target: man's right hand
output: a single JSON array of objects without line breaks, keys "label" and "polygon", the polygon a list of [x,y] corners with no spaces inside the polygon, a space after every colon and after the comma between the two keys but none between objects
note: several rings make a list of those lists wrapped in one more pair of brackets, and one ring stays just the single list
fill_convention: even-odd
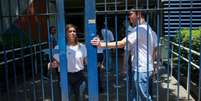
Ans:
[{"label": "man's right hand", "polygon": [[[54,69],[54,68],[58,68],[59,67],[59,63],[57,61],[54,60],[53,61],[48,63],[48,71],[50,69],[50,67]],[[50,63],[51,63],[51,64]],[[51,66],[50,66],[51,65]]]},{"label": "man's right hand", "polygon": [[98,37],[94,37],[91,41],[91,44],[95,46],[100,47],[100,42],[101,42],[99,38]]}]

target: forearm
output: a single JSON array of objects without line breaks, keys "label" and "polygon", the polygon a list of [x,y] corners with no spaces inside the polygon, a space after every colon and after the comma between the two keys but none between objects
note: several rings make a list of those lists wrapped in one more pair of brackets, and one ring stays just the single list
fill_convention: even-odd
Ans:
[{"label": "forearm", "polygon": [[123,48],[125,45],[124,41],[122,39],[121,41],[113,42],[106,42],[108,43],[104,42],[100,42],[100,43],[99,47],[102,48],[117,48],[115,47],[119,48]]},{"label": "forearm", "polygon": [[157,59],[157,48],[155,48],[157,47],[153,48],[152,59],[154,61],[158,60]]}]

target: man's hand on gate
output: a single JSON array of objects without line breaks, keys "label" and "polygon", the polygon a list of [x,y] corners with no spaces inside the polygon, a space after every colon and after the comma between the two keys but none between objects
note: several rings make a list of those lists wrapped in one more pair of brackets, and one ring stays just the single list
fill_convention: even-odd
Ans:
[{"label": "man's hand on gate", "polygon": [[100,47],[101,46],[100,42],[101,42],[99,38],[98,37],[94,37],[91,41],[91,44],[95,46]]}]

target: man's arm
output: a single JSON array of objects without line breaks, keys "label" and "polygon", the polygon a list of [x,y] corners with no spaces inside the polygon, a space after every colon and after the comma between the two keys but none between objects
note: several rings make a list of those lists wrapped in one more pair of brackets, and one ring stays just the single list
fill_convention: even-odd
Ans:
[{"label": "man's arm", "polygon": [[[99,48],[107,48],[105,47],[110,48],[116,48],[116,42],[106,42],[108,43],[100,41],[100,39],[98,38],[93,38],[95,39],[91,40],[92,45],[97,46]],[[123,48],[126,44],[126,38],[123,39],[119,41],[117,41],[117,47],[119,48]]]}]

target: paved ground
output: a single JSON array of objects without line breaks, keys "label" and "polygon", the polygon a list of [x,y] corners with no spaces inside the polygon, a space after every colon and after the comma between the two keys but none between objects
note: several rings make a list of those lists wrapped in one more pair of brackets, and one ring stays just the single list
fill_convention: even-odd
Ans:
[{"label": "paved ground", "polygon": [[[177,101],[177,82],[175,78],[173,76],[168,78],[168,77],[165,71],[166,71],[164,67],[161,67],[160,72],[160,82],[158,82],[158,85],[156,79],[153,83],[153,92],[152,90],[153,96],[153,100],[156,101],[157,101],[158,98],[158,101]],[[118,101],[126,101],[128,96],[126,93],[126,81],[122,79],[120,79],[119,83],[121,84],[118,87],[118,92],[119,90],[118,97],[116,92],[117,90],[117,86],[115,86],[115,77],[117,76],[113,76],[113,80],[111,79],[109,83],[110,86],[109,91],[109,97],[108,97],[107,98],[107,93],[104,93],[100,94],[100,101],[105,101],[109,98],[111,100],[109,101],[117,101],[118,98]],[[187,99],[187,91],[180,85],[179,87],[180,91],[180,95],[179,101],[196,101],[191,97],[190,96],[190,100]],[[159,92],[157,93],[157,88]]]},{"label": "paved ground", "polygon": [[[177,84],[177,80],[172,76],[168,78],[168,76],[166,72],[167,70],[166,71],[165,67],[161,67],[160,70],[160,82],[158,83],[159,87],[158,85],[159,92],[158,97],[159,101],[177,101],[178,98],[177,95],[178,97],[177,92],[178,92],[177,88],[178,88]],[[186,90],[185,90],[183,86],[180,85],[179,88],[179,92],[180,92],[179,94],[180,98],[179,96],[179,101],[195,101],[191,96],[189,100],[188,100],[187,94],[188,94]],[[157,89],[157,83],[155,80],[153,90],[154,95],[154,100],[157,100],[157,95],[158,94],[154,93],[155,92],[157,91],[156,87]]]},{"label": "paved ground", "polygon": [[[31,78],[25,82],[21,81],[18,81],[19,84],[15,87],[14,88],[14,84],[11,80],[9,83],[9,92],[7,92],[6,87],[7,86],[2,86],[0,83],[0,101],[34,101],[34,95],[36,101],[59,101],[61,100],[60,95],[60,90],[59,83],[56,76],[51,85],[50,80],[43,80],[43,85],[40,78],[36,77],[34,81],[33,83]],[[153,81],[153,100],[156,101],[167,101],[176,101],[177,99],[177,82],[175,78],[174,77],[170,77],[168,78],[166,70],[164,66],[160,66],[159,76],[160,76],[158,84],[157,85],[157,81]],[[130,89],[130,85],[127,85],[127,81],[121,75],[117,75],[119,76],[118,82],[119,86],[116,86],[116,78],[117,76],[114,69],[113,72],[109,72],[108,75],[109,77],[108,82],[109,80],[108,84],[109,90],[108,88],[108,93],[106,92],[107,90],[105,85],[104,89],[105,93],[100,93],[99,97],[100,101],[107,101],[108,98],[109,100],[110,101],[121,101],[127,101],[127,97],[128,99],[129,97],[127,93]],[[187,93],[185,89],[181,86],[180,87],[180,96],[179,100],[182,101],[187,101]],[[122,58],[119,58],[119,64],[122,64]],[[195,101],[192,97],[190,101]],[[119,68],[121,68],[122,65],[119,65]],[[33,92],[33,91],[35,90],[35,96]],[[157,93],[157,87],[159,92]],[[87,101],[87,96],[84,97],[86,97],[86,101]],[[118,89],[118,94],[117,92]],[[55,99],[53,100],[50,99]]]},{"label": "paved ground", "polygon": [[[159,81],[158,86],[159,92],[157,97],[156,91],[157,93],[157,83],[158,82],[154,81],[153,86],[153,95],[154,101],[158,101],[157,100],[158,97],[159,101],[176,101],[177,99],[177,81],[173,78],[175,77],[170,77],[168,81],[167,75],[161,72],[160,83]],[[127,97],[128,97],[126,91],[126,80],[122,80],[124,79],[121,77],[119,79],[119,86],[116,86],[116,75],[113,74],[115,73],[109,73],[109,78],[110,78],[108,83],[109,85],[109,92],[107,96],[106,89],[105,87],[105,93],[100,93],[100,101],[107,101],[108,98],[111,101],[120,101],[126,101]],[[1,99],[0,101],[33,101],[33,84],[31,81],[27,81],[27,82],[19,86],[16,90],[12,89],[10,91],[8,96],[6,92],[2,92],[1,95]],[[42,89],[41,80],[35,80],[35,91],[36,101],[51,101],[51,88],[50,81],[48,80],[44,80],[44,96],[45,98],[43,100],[42,93]],[[53,98],[56,99],[53,101],[60,101],[60,92],[58,80],[53,80],[52,87],[53,85],[53,94],[54,94]],[[181,86],[180,87],[180,101],[187,101],[187,93],[185,89]],[[168,87],[168,83],[169,85],[169,89],[167,89]],[[191,99],[191,101],[194,101],[194,99]],[[169,95],[168,93],[169,90]],[[117,92],[118,89],[118,93]]]}]

